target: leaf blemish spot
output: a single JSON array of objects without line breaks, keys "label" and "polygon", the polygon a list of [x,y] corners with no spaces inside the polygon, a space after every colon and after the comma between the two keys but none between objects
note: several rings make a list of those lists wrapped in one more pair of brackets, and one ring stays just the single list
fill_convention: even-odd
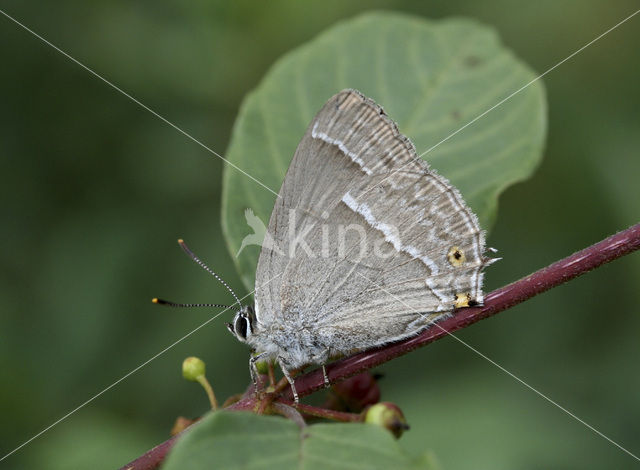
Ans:
[{"label": "leaf blemish spot", "polygon": [[473,56],[467,56],[464,60],[464,64],[469,67],[475,67],[479,65],[482,62],[481,59],[476,56],[471,55]]}]

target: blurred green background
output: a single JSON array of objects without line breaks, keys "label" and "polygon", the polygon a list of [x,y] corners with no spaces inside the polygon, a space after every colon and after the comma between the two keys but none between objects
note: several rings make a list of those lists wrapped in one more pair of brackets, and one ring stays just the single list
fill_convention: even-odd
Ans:
[{"label": "blurred green background", "polygon": [[[219,228],[221,161],[6,18],[0,16],[0,164],[2,204],[0,210],[0,455],[7,453],[204,322],[211,312],[162,309],[149,303],[153,296],[192,302],[231,302],[227,292],[185,257],[174,241],[181,237],[240,293],[244,293]],[[431,18],[469,16],[496,28],[505,44],[540,74],[636,10],[635,1],[447,2],[374,1],[274,2],[23,2],[3,1],[2,9],[215,150],[224,153],[240,102],[277,58],[337,21],[369,9],[393,9]],[[545,77],[549,109],[549,129],[544,161],[534,177],[505,191],[490,242],[504,258],[486,273],[488,292],[639,221],[640,210],[640,101],[638,52],[640,15],[620,27]],[[640,313],[636,299],[640,282],[640,255],[634,254],[459,333],[459,337],[636,455],[640,454],[639,345]],[[399,441],[413,453],[431,450],[444,469],[631,468],[637,461],[450,337],[381,367],[383,398],[401,405],[413,429]],[[220,399],[242,390],[248,382],[247,350],[229,335],[219,317],[1,463],[0,468],[117,468],[165,439],[176,415],[197,416],[207,409],[204,392],[181,378],[181,359],[194,354],[207,361],[208,375]]]}]

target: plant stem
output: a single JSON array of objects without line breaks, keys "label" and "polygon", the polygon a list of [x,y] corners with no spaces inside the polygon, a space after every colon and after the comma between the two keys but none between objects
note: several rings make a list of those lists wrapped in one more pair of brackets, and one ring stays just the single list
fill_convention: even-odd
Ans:
[{"label": "plant stem", "polygon": [[270,386],[271,386],[275,387],[276,385],[275,373],[274,369],[274,365],[273,361],[269,361],[268,364],[268,374]]},{"label": "plant stem", "polygon": [[362,418],[360,414],[339,411],[317,407],[300,403],[294,406],[298,411],[311,416],[343,422],[355,422],[362,421]]},{"label": "plant stem", "polygon": [[[430,328],[417,336],[373,350],[362,352],[331,364],[327,369],[330,381],[334,383],[398,357],[490,316],[500,312],[620,257],[628,254],[640,248],[640,223],[629,228],[515,282],[492,292],[486,296],[484,306],[460,309],[451,317],[439,323],[440,328]],[[158,467],[180,433],[154,448],[121,469],[150,470]],[[299,395],[304,396],[324,387],[324,380],[320,368],[296,378],[296,387]],[[251,410],[256,404],[256,398],[251,394],[246,394],[243,398],[226,409]],[[310,414],[308,405],[297,405],[300,411]],[[290,389],[285,389],[284,398],[292,399]],[[330,410],[324,410],[329,412],[338,413]]]},{"label": "plant stem", "polygon": [[141,456],[120,468],[120,470],[154,470],[159,468],[175,441],[181,433],[172,437],[166,441],[154,447]]},{"label": "plant stem", "polygon": [[[415,337],[356,354],[329,365],[327,371],[330,381],[334,383],[379,365],[439,339],[447,335],[527,300],[537,295],[640,248],[640,223],[631,227],[508,285],[494,291],[487,295],[483,306],[459,309],[449,318],[437,323],[438,327],[431,327]],[[319,368],[298,377],[295,381],[296,388],[300,397],[308,395],[324,387],[323,373]],[[283,394],[287,399],[292,399],[291,390],[285,390]]]},{"label": "plant stem", "polygon": [[297,409],[287,404],[280,402],[276,401],[271,404],[271,406],[275,412],[284,416],[292,421],[297,424],[300,429],[305,428],[307,425],[303,417]]},{"label": "plant stem", "polygon": [[205,390],[210,401],[211,407],[214,411],[218,409],[218,404],[213,390],[210,384],[204,375],[202,375],[197,378],[197,380]]}]

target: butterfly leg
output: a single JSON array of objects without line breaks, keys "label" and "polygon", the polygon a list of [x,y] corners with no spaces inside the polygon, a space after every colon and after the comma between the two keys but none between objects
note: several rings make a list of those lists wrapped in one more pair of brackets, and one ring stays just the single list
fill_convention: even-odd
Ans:
[{"label": "butterfly leg", "polygon": [[327,373],[325,364],[322,364],[322,369],[324,381],[325,388],[329,388],[330,386],[330,382]]},{"label": "butterfly leg", "polygon": [[330,355],[330,351],[327,347],[321,354],[319,354],[313,358],[313,362],[317,364],[321,364],[325,388],[330,388],[330,381],[327,373],[326,366],[326,362],[329,361]]},{"label": "butterfly leg", "polygon": [[278,357],[278,362],[283,374],[286,378],[290,385],[294,399],[295,404],[299,403],[299,397],[296,390],[293,377],[292,378],[291,374],[287,368],[283,363],[282,359]]},{"label": "butterfly leg", "polygon": [[258,380],[259,374],[256,363],[258,361],[267,355],[267,353],[262,353],[250,356],[249,362],[251,378],[253,382],[255,388],[255,392],[258,393]]}]

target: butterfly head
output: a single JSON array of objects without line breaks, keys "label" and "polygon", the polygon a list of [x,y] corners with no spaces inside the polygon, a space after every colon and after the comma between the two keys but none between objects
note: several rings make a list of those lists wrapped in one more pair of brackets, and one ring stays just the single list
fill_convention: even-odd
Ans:
[{"label": "butterfly head", "polygon": [[229,331],[236,336],[237,339],[242,342],[247,343],[253,332],[256,319],[254,309],[252,305],[247,305],[237,312],[232,322],[226,325]]}]

